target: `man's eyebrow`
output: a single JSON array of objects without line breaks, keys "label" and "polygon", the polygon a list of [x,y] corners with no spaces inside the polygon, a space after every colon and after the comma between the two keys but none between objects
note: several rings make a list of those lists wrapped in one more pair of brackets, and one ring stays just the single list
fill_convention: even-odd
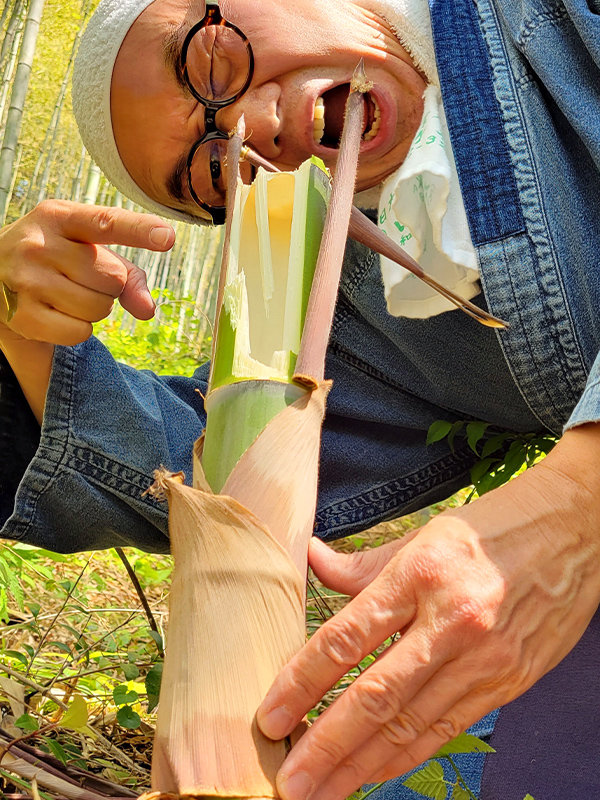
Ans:
[{"label": "man's eyebrow", "polygon": [[186,173],[187,161],[188,156],[184,153],[178,160],[169,175],[166,184],[169,194],[172,198],[184,203],[187,202],[187,198],[184,192],[183,182],[184,174]]},{"label": "man's eyebrow", "polygon": [[184,80],[181,68],[181,52],[186,34],[189,28],[189,24],[184,20],[180,24],[172,26],[164,38],[162,43],[163,55],[165,63],[181,88],[187,90],[187,86]]}]

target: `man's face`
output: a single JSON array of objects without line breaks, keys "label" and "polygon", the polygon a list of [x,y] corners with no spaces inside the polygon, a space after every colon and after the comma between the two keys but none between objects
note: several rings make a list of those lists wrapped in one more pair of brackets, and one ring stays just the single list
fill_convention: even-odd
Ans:
[{"label": "man's face", "polygon": [[[364,58],[367,77],[374,83],[367,102],[367,139],[362,142],[357,189],[373,186],[396,169],[403,162],[422,114],[422,96],[426,83],[394,35],[381,20],[362,6],[362,0],[296,0],[288,5],[278,0],[220,0],[220,13],[247,36],[255,57],[254,75],[246,92],[235,103],[217,112],[216,123],[222,131],[230,131],[243,111],[251,147],[282,169],[293,169],[313,153],[321,157],[329,167],[336,167],[337,141],[342,128],[344,102],[351,76],[360,58]],[[187,32],[205,13],[204,0],[155,0],[134,23],[123,43],[115,65],[111,91],[111,110],[115,137],[122,160],[135,181],[149,195],[164,205],[194,214],[203,214],[190,197],[184,174],[175,168],[204,132],[204,108],[178,80],[173,65]],[[315,131],[315,107],[323,104],[325,112],[325,132]],[[378,107],[381,122],[374,119]]]}]

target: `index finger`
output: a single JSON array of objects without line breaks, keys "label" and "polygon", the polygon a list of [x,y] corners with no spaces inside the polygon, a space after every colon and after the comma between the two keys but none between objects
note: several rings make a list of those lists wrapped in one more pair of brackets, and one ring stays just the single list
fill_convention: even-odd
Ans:
[{"label": "index finger", "polygon": [[172,227],[158,216],[116,207],[107,207],[87,205],[65,201],[57,205],[54,215],[55,223],[60,233],[72,241],[97,244],[109,244],[143,248],[155,251],[164,251],[171,248],[175,240],[175,233]]},{"label": "index finger", "polygon": [[399,601],[397,584],[394,588],[386,586],[389,579],[385,576],[375,580],[334,617],[326,622],[283,669],[276,679],[257,712],[257,721],[264,734],[270,738],[279,739],[289,734],[303,717],[344,674],[380,645],[387,638],[406,626],[414,616],[415,606],[407,597]]}]

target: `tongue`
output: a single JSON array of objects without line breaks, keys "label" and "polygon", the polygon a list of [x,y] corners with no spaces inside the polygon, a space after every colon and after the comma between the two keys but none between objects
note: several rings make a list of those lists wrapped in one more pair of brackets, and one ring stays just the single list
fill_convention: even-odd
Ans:
[{"label": "tongue", "polygon": [[323,97],[325,109],[325,131],[324,136],[329,146],[337,146],[341,136],[343,126],[345,106],[349,93],[350,88],[348,84],[343,84],[332,89],[324,93]]}]

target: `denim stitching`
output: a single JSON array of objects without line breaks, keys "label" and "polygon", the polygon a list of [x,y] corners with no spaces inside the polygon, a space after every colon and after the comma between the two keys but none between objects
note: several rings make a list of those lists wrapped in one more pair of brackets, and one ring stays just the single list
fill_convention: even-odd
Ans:
[{"label": "denim stitching", "polygon": [[317,513],[315,520],[315,532],[333,534],[340,528],[345,529],[358,525],[368,527],[375,521],[396,516],[398,510],[416,498],[457,478],[469,469],[476,457],[468,448],[444,457],[413,473],[383,484],[373,487],[368,491],[331,504]]},{"label": "denim stitching", "polygon": [[[532,396],[542,392],[553,410],[543,424],[556,431],[561,429],[566,415],[577,401],[577,393],[585,383],[585,371],[579,342],[574,333],[571,315],[567,306],[553,242],[548,237],[544,202],[532,161],[531,145],[524,123],[522,108],[516,97],[515,82],[510,61],[498,30],[499,24],[495,11],[485,0],[481,0],[479,7],[482,26],[488,45],[497,95],[509,138],[513,141],[512,156],[524,216],[533,251],[529,257],[536,257],[540,266],[539,275],[530,270],[528,275],[529,289],[544,305],[545,315],[551,324],[527,331],[523,321],[521,331],[511,331],[511,340],[519,345],[513,346],[512,359],[508,356],[510,349],[509,341],[503,341],[503,346],[526,394]],[[537,340],[540,351],[547,354],[546,361],[551,357],[555,376],[549,375],[546,362],[539,367],[539,358],[532,363],[538,364],[537,375],[531,374],[530,364],[525,365],[522,359],[527,348],[532,356],[534,351],[524,345],[526,339],[530,345]],[[515,300],[512,270],[508,264],[503,277],[497,275],[490,281],[498,284],[499,297],[504,296],[510,282],[513,307],[519,307]],[[549,409],[538,409],[536,415],[548,413]],[[520,279],[523,288],[526,281]]]},{"label": "denim stitching", "polygon": [[[53,433],[47,433],[43,424],[38,451],[38,456],[33,459],[32,466],[37,466],[39,471],[46,473],[45,480],[42,486],[30,495],[25,505],[26,518],[15,523],[14,531],[10,535],[19,541],[26,536],[32,527],[39,503],[45,493],[49,491],[59,474],[60,468],[63,463],[69,442],[72,414],[72,405],[74,366],[74,354],[71,348],[63,348],[59,351],[57,346],[54,354],[53,365],[54,369],[60,356],[64,354],[65,360],[62,372],[63,378],[58,384],[53,387],[58,397],[56,415],[57,423],[62,431],[66,432],[64,439]],[[56,457],[48,458],[46,452],[50,454],[55,453]],[[50,442],[57,442],[57,447],[51,446]]]},{"label": "denim stitching", "polygon": [[524,22],[521,32],[516,42],[525,52],[527,43],[532,37],[537,32],[546,25],[550,25],[563,19],[568,18],[568,14],[564,6],[560,7],[557,6],[553,9],[546,9],[537,12]]}]

